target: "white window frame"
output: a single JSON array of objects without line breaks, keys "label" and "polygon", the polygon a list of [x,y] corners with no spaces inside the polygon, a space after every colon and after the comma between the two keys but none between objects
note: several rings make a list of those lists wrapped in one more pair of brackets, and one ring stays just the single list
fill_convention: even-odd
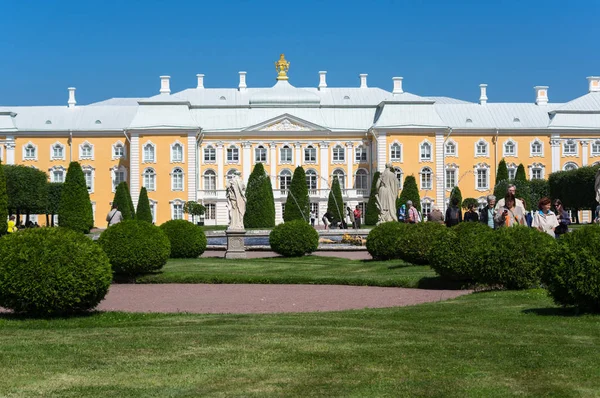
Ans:
[{"label": "white window frame", "polygon": [[[577,141],[573,139],[568,139],[564,141],[563,142],[562,148],[563,152],[563,156],[566,157],[577,157],[579,154],[579,146],[577,145]],[[567,152],[567,145],[569,145],[569,147],[573,146],[574,148],[574,152]]]},{"label": "white window frame", "polygon": [[394,167],[394,172],[396,176],[397,182],[398,180],[398,186],[399,190],[403,189],[404,178],[404,174],[403,170],[399,167]]},{"label": "white window frame", "polygon": [[578,166],[575,162],[572,161],[568,161],[570,162],[566,162],[563,166],[563,171],[574,170],[579,168],[579,164]]},{"label": "white window frame", "polygon": [[[433,189],[433,171],[431,167],[427,166],[423,167],[422,167],[419,173],[420,190],[424,190],[429,191]],[[430,175],[429,176],[428,180],[424,180],[426,175]]]},{"label": "white window frame", "polygon": [[332,151],[332,162],[335,164],[345,163],[346,157],[346,151],[344,147],[340,144],[337,144],[333,146]]},{"label": "white window frame", "polygon": [[368,163],[368,152],[366,146],[362,145],[358,145],[355,149],[354,154],[354,160],[355,164]]},{"label": "white window frame", "polygon": [[[120,141],[116,141],[112,146],[112,158],[113,160],[120,159],[125,159],[126,157],[126,152],[125,148],[126,148],[124,143]],[[117,147],[121,147],[122,151],[122,155],[118,155],[116,151]]]},{"label": "white window frame", "polygon": [[[391,162],[397,162],[402,163],[403,159],[403,146],[400,142],[395,141],[390,145],[389,152],[389,157]],[[395,152],[399,155],[399,158],[398,156],[394,156]],[[395,147],[398,147],[398,151],[396,151],[395,151]]]},{"label": "white window frame", "polygon": [[[94,160],[94,145],[87,141],[85,141],[79,145],[79,160]],[[84,153],[84,148],[87,148],[85,147],[89,148],[89,154]]]},{"label": "white window frame", "polygon": [[[419,145],[419,162],[432,162],[433,160],[433,145],[427,140],[423,140]],[[425,147],[428,146],[429,148],[429,157],[425,156],[426,154]]]},{"label": "white window frame", "polygon": [[[183,211],[183,207],[185,203],[186,202],[178,198],[171,201],[170,200],[171,214],[171,218],[172,220],[179,219],[185,219],[185,214]],[[176,219],[176,213],[179,213],[175,210],[180,208],[179,207],[180,205],[181,213],[181,218],[177,217]]]},{"label": "white window frame", "polygon": [[[62,166],[54,166],[49,169],[49,174],[50,182],[55,183],[64,183],[66,178],[66,174],[67,170]],[[62,173],[62,180],[58,182],[55,178],[55,173],[58,172]]]},{"label": "white window frame", "polygon": [[216,220],[216,203],[206,203],[203,205],[207,208],[206,209],[204,217],[205,220]]},{"label": "white window frame", "polygon": [[[182,142],[176,141],[170,145],[170,162],[173,163],[185,163],[185,147]],[[181,158],[177,159],[175,151],[178,146],[181,148]]]},{"label": "white window frame", "polygon": [[[530,144],[530,157],[544,157],[544,145],[542,141],[537,138],[535,138]],[[540,148],[540,152],[539,153],[535,153],[533,150],[533,148],[535,144],[539,144]]]},{"label": "white window frame", "polygon": [[592,157],[599,156],[600,156],[600,140],[595,140],[591,142],[590,156],[591,155]]},{"label": "white window frame", "polygon": [[[458,157],[458,144],[455,140],[450,139],[448,140],[447,140],[444,146],[444,149],[445,157]],[[449,153],[448,148],[450,145],[454,147],[454,151]]]},{"label": "white window frame", "polygon": [[226,173],[226,181],[228,182],[238,171],[238,170],[234,168],[230,168]]},{"label": "white window frame", "polygon": [[[516,174],[518,167],[519,166],[514,163],[509,163],[511,164],[507,164],[508,176],[509,174],[509,180],[513,180],[516,178]],[[512,173],[512,178],[511,176]]]},{"label": "white window frame", "polygon": [[293,173],[288,169],[282,169],[278,175],[278,188],[282,191],[289,191],[291,184]]},{"label": "white window frame", "polygon": [[[314,191],[318,189],[318,184],[319,180],[317,171],[313,169],[307,169],[306,173],[306,177],[307,185],[309,191]],[[312,184],[313,182],[313,176],[314,178],[314,185]]]},{"label": "white window frame", "polygon": [[310,144],[304,148],[304,163],[307,164],[315,164],[317,161],[317,150],[314,145]]},{"label": "white window frame", "polygon": [[[216,164],[217,154],[217,149],[214,145],[210,144],[207,144],[203,149],[203,154],[202,159],[204,164]],[[213,157],[214,154],[214,159]]]},{"label": "white window frame", "polygon": [[[485,139],[481,138],[475,144],[474,151],[474,155],[476,158],[479,157],[489,157],[489,144]],[[479,152],[480,143],[481,145],[482,143],[485,147],[485,151],[482,153]]]},{"label": "white window frame", "polygon": [[[485,163],[481,163],[474,166],[474,183],[476,191],[482,192],[490,190],[490,166]],[[479,185],[479,180],[480,172],[482,172],[485,177],[485,185],[483,186]]]},{"label": "white window frame", "polygon": [[541,163],[532,163],[534,164],[528,166],[529,170],[529,179],[532,180],[537,178],[534,178],[534,171],[540,171],[540,178],[538,179],[544,179],[545,177],[545,165]]},{"label": "white window frame", "polygon": [[[88,189],[88,193],[92,193],[94,192],[95,180],[95,170],[92,166],[86,165],[81,167],[84,174],[84,179],[86,180],[86,185]],[[91,180],[89,186],[87,183],[88,183],[86,175],[88,172],[91,176]]]},{"label": "white window frame", "polygon": [[[204,191],[216,191],[217,183],[217,174],[214,170],[210,169],[208,169],[203,172],[202,177],[202,186]],[[208,186],[207,182],[207,178],[212,180],[212,186]]]},{"label": "white window frame", "polygon": [[[38,159],[38,149],[37,145],[36,145],[30,141],[22,146],[22,155],[23,161],[37,161]],[[33,155],[29,156],[27,154],[27,149],[31,147],[33,151]]]},{"label": "white window frame", "polygon": [[[123,166],[115,166],[110,169],[111,171],[112,188],[112,192],[116,192],[116,189],[119,184],[119,183],[124,181],[127,182],[128,180],[128,176],[127,169]],[[123,173],[123,180],[119,180],[117,183],[117,173]]]},{"label": "white window frame", "polygon": [[[50,160],[65,160],[65,152],[66,146],[63,144],[57,141],[50,146]],[[60,147],[62,152],[62,156],[55,156],[54,149]]]},{"label": "white window frame", "polygon": [[[458,165],[454,164],[448,164],[450,165],[446,165],[445,170],[445,187],[444,187],[446,191],[450,191],[455,187],[458,185],[458,179],[459,169]],[[453,174],[452,179],[454,183],[450,186],[449,181],[449,177],[448,173],[452,173]]]},{"label": "white window frame", "polygon": [[334,179],[337,175],[341,190],[345,190],[347,181],[346,182],[347,177],[345,172],[342,168],[337,168],[333,170],[331,178],[332,184]]},{"label": "white window frame", "polygon": [[[355,189],[360,190],[368,190],[369,186],[369,175],[367,170],[363,168],[358,168],[355,174],[354,183],[354,185]],[[362,180],[364,180],[364,186],[359,187],[358,180],[359,182],[358,176],[360,175]]]},{"label": "white window frame", "polygon": [[427,220],[431,212],[433,205],[433,200],[429,197],[424,197],[421,201],[421,213],[424,218],[427,217]]},{"label": "white window frame", "polygon": [[[148,168],[145,168],[142,174],[142,186],[145,187],[148,192],[157,190],[157,174],[155,169],[151,167],[146,167]],[[150,180],[152,183],[150,187],[149,184]],[[152,179],[147,179],[147,177],[152,177]]]},{"label": "white window frame", "polygon": [[285,144],[279,147],[279,164],[292,164],[293,162],[294,152],[293,148],[289,145]]},{"label": "white window frame", "polygon": [[[504,142],[503,147],[503,157],[518,157],[518,145],[516,141],[510,138]],[[507,150],[507,145],[509,145],[510,144],[514,145],[513,146],[514,152],[510,153]]]},{"label": "white window frame", "polygon": [[[176,167],[174,168],[173,168],[170,174],[171,178],[171,191],[184,191],[185,189],[185,173],[182,167]],[[181,180],[181,186],[179,187],[176,186],[176,180],[175,180],[180,174]]]},{"label": "white window frame", "polygon": [[[268,164],[268,160],[269,158],[267,149],[264,145],[260,144],[254,148],[254,159],[255,163],[261,163]],[[262,155],[264,155],[264,160],[262,160]]]},{"label": "white window frame", "polygon": [[240,158],[240,152],[239,147],[233,144],[230,144],[226,149],[226,163],[231,164],[239,164]]},{"label": "white window frame", "polygon": [[[156,146],[153,142],[149,141],[146,141],[142,146],[142,163],[156,163],[157,157],[157,150]],[[146,149],[148,148],[152,148],[152,158],[150,159],[147,155]]]}]

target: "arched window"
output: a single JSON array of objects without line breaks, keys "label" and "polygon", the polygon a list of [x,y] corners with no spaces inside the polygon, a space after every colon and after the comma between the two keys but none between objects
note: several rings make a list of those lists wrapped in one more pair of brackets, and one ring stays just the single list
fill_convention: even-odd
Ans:
[{"label": "arched window", "polygon": [[345,174],[343,170],[341,169],[337,169],[333,171],[333,177],[338,179],[340,186],[341,190],[345,189]]},{"label": "arched window", "polygon": [[448,191],[449,190],[453,189],[457,184],[457,166],[454,164],[451,165],[447,165],[445,171],[445,187]]},{"label": "arched window", "polygon": [[212,191],[216,190],[216,173],[212,170],[206,170],[203,175],[204,185],[203,183],[204,190]]},{"label": "arched window", "polygon": [[123,165],[118,167],[116,166],[111,169],[111,171],[113,184],[113,192],[115,192],[118,185],[122,182],[126,181],[126,169]]},{"label": "arched window", "polygon": [[564,165],[563,170],[567,171],[574,170],[578,168],[578,165],[576,163],[572,162],[568,162]]},{"label": "arched window", "polygon": [[393,143],[391,146],[390,151],[390,160],[393,161],[400,162],[402,159],[402,150],[401,145],[397,143]]},{"label": "arched window", "polygon": [[394,167],[394,172],[398,181],[398,188],[401,189],[402,189],[403,183],[403,173],[402,169],[398,167]]},{"label": "arched window", "polygon": [[355,189],[360,190],[364,190],[365,192],[368,188],[368,176],[367,171],[363,169],[359,169],[356,173],[355,178]]},{"label": "arched window", "polygon": [[292,150],[288,145],[284,145],[280,150],[280,163],[291,163],[292,161]]},{"label": "arched window", "polygon": [[432,188],[432,171],[429,167],[425,167],[420,170],[421,188],[423,190],[431,190]]},{"label": "arched window", "polygon": [[178,167],[174,169],[173,170],[171,174],[172,182],[172,190],[175,191],[183,191],[184,189],[184,174],[182,169]]},{"label": "arched window", "polygon": [[542,156],[543,154],[543,145],[540,141],[536,139],[531,144],[531,148],[530,153],[531,151],[531,156]]},{"label": "arched window", "polygon": [[304,159],[305,163],[315,163],[316,161],[316,149],[312,145],[308,145],[304,150]]},{"label": "arched window", "polygon": [[204,148],[204,162],[207,163],[212,163],[216,162],[216,149],[211,145],[209,145]]},{"label": "arched window", "polygon": [[267,151],[265,147],[261,145],[259,145],[259,146],[255,148],[255,162],[257,163],[259,162],[266,163],[267,159]]},{"label": "arched window", "polygon": [[172,200],[171,203],[172,219],[176,220],[180,220],[184,219],[184,214],[183,210],[185,202],[179,199]]},{"label": "arched window", "polygon": [[93,159],[93,147],[90,143],[86,142],[82,144],[81,144],[79,148],[79,158],[82,159]]},{"label": "arched window", "polygon": [[238,163],[239,161],[239,148],[234,145],[230,145],[227,149],[227,162],[230,163]]},{"label": "arched window", "polygon": [[124,145],[120,142],[118,142],[113,145],[113,159],[119,159],[124,157],[125,153]]},{"label": "arched window", "polygon": [[575,141],[573,140],[568,140],[564,142],[563,147],[563,154],[566,155],[577,155],[577,145]]},{"label": "arched window", "polygon": [[448,141],[445,146],[445,155],[448,156],[456,156],[457,154],[457,147],[455,142],[453,141]]},{"label": "arched window", "polygon": [[478,156],[488,156],[488,144],[484,140],[480,140],[476,143],[475,150],[475,155]]},{"label": "arched window", "polygon": [[306,180],[308,189],[313,191],[317,189],[317,184],[318,176],[316,171],[311,169],[310,169],[306,171]]},{"label": "arched window", "polygon": [[149,191],[154,191],[156,188],[156,174],[154,169],[152,168],[148,168],[144,170],[143,175],[143,186]]},{"label": "arched window", "polygon": [[237,171],[236,169],[229,169],[226,174],[226,177],[227,181],[228,181],[236,175]]},{"label": "arched window", "polygon": [[285,191],[289,190],[291,183],[292,175],[291,171],[285,169],[280,172],[279,177],[279,186],[280,190],[284,190]]},{"label": "arched window", "polygon": [[516,145],[514,141],[510,140],[504,144],[504,156],[516,156]]},{"label": "arched window", "polygon": [[363,145],[359,145],[355,150],[355,162],[358,163],[363,163],[367,161],[367,153],[366,149]]},{"label": "arched window", "polygon": [[420,145],[420,160],[423,161],[431,161],[432,157],[432,148],[430,143],[429,142],[425,142]]},{"label": "arched window", "polygon": [[52,160],[64,160],[65,154],[64,148],[66,148],[61,143],[57,142],[52,146],[51,157]]},{"label": "arched window", "polygon": [[600,156],[600,140],[597,140],[593,142],[591,146],[591,155],[594,156]]},{"label": "arched window", "polygon": [[174,143],[171,147],[171,161],[175,163],[179,163],[183,162],[183,145],[179,143]]},{"label": "arched window", "polygon": [[150,163],[156,162],[155,161],[155,148],[154,144],[150,143],[148,143],[144,145],[143,150],[143,162]]},{"label": "arched window", "polygon": [[345,149],[340,145],[336,145],[333,149],[333,161],[336,162],[341,162],[345,161]]}]

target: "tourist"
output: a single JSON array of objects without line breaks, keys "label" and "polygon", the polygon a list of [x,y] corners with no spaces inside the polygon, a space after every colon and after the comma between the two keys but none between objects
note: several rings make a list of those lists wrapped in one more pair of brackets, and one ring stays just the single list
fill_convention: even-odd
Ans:
[{"label": "tourist", "polygon": [[361,227],[361,218],[362,216],[361,211],[358,205],[355,207],[354,214],[355,221],[356,227],[356,229],[360,229]]},{"label": "tourist", "polygon": [[413,202],[410,200],[406,203],[408,207],[408,222],[411,223],[417,223],[421,221],[421,218],[419,213],[417,209],[413,206]]},{"label": "tourist", "polygon": [[108,223],[108,227],[109,227],[123,221],[123,217],[121,212],[118,209],[118,204],[114,203],[111,210],[107,215],[106,220]]},{"label": "tourist", "polygon": [[568,232],[568,226],[571,222],[568,212],[564,208],[562,203],[560,199],[556,199],[554,202],[555,211],[559,224],[555,229],[555,235],[557,239],[562,235]]},{"label": "tourist", "polygon": [[594,222],[596,223],[600,223],[600,204],[596,207],[595,211],[595,215]]},{"label": "tourist", "polygon": [[18,229],[15,222],[16,218],[14,215],[11,215],[8,222],[7,232],[9,233],[13,233],[18,231]]},{"label": "tourist", "polygon": [[401,222],[406,222],[406,206],[407,205],[403,204],[398,208],[398,221]]},{"label": "tourist", "polygon": [[440,224],[444,224],[444,217],[440,209],[435,205],[433,205],[430,213],[427,219],[431,222],[435,222]]},{"label": "tourist", "polygon": [[353,228],[355,228],[355,221],[354,214],[350,207],[348,206],[347,205],[346,212],[346,227],[350,226]]},{"label": "tourist", "polygon": [[517,225],[525,225],[525,217],[523,208],[515,205],[517,200],[514,195],[509,192],[506,195],[503,201],[505,205],[496,213],[495,220],[499,226],[504,227],[511,227]]},{"label": "tourist", "polygon": [[459,207],[458,208],[459,201],[457,197],[452,197],[450,205],[446,211],[445,219],[445,223],[447,227],[452,227],[459,224],[462,220],[462,213]]},{"label": "tourist", "polygon": [[315,225],[315,220],[316,216],[314,211],[310,211],[310,215],[309,215],[311,226],[314,227]]},{"label": "tourist", "polygon": [[496,213],[495,207],[496,201],[496,197],[493,195],[489,195],[487,198],[487,206],[480,210],[479,221],[484,224],[489,226],[491,228],[496,229],[495,217]]},{"label": "tourist", "polygon": [[479,220],[479,216],[477,212],[475,211],[475,207],[473,203],[468,204],[468,209],[464,216],[464,221],[467,222],[478,222]]},{"label": "tourist", "polygon": [[555,229],[559,224],[558,220],[556,216],[551,210],[551,201],[548,197],[544,197],[539,200],[538,206],[538,210],[533,217],[532,226],[540,231],[548,234],[553,237],[555,237]]},{"label": "tourist", "polygon": [[[530,211],[526,210],[525,211],[525,218],[526,224],[528,227],[532,227],[533,216],[532,216]],[[516,200],[521,200],[525,209],[527,209],[527,205],[525,200],[524,198],[520,198]],[[538,205],[539,207],[539,202]]]},{"label": "tourist", "polygon": [[333,218],[330,212],[328,211],[323,215],[322,219],[324,226],[324,228],[326,231],[331,224]]},{"label": "tourist", "polygon": [[[507,188],[507,194],[510,194],[514,196],[516,195],[516,186],[513,184],[509,184]],[[505,207],[504,198],[501,198],[497,203],[495,207],[496,212],[500,211],[501,208]],[[522,210],[524,214],[525,212],[525,208],[522,201],[518,199],[514,199],[516,200],[516,207],[520,207]]]}]

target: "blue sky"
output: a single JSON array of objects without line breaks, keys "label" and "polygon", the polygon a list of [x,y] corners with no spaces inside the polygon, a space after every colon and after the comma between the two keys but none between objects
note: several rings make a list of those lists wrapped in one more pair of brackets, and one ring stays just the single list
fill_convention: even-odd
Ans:
[{"label": "blue sky", "polygon": [[587,93],[587,76],[600,74],[599,25],[600,1],[442,1],[231,1],[69,1],[7,1],[2,7],[0,75],[0,105],[66,105],[68,86],[76,86],[78,104],[85,104],[113,97],[143,97],[159,94],[159,75],[170,74],[172,92],[196,86],[196,73],[205,73],[205,87],[238,87],[238,71],[247,71],[248,87],[268,87],[275,83],[274,63],[282,51],[291,63],[290,83],[298,87],[318,86],[318,71],[326,69],[328,86],[359,86],[358,73],[369,73],[368,84],[392,91],[392,76],[404,76],[404,90],[419,95],[437,95],[477,101],[480,83],[487,83],[489,102],[534,102],[534,85],[549,85],[550,102],[564,102]]}]

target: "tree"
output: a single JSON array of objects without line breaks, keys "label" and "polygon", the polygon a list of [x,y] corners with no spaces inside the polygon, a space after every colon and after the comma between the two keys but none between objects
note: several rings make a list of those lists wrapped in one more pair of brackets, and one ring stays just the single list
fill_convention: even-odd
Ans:
[{"label": "tree", "polygon": [[503,158],[499,163],[498,166],[496,178],[496,183],[503,180],[508,180],[509,178],[508,170],[506,162]]},{"label": "tree", "polygon": [[145,221],[151,223],[153,222],[152,211],[151,213],[150,204],[146,188],[142,187],[140,191],[135,218],[137,220]]},{"label": "tree", "polygon": [[133,206],[128,187],[127,182],[123,181],[117,187],[113,201],[113,207],[116,203],[118,209],[121,213],[124,220],[131,220],[135,218],[135,213],[133,210]]},{"label": "tree", "polygon": [[477,209],[479,205],[479,203],[477,199],[473,198],[465,198],[462,202],[462,208],[464,209],[468,209],[470,205],[473,205],[474,208]]},{"label": "tree", "polygon": [[403,189],[400,196],[397,200],[396,204],[397,208],[401,207],[404,203],[405,206],[410,199],[412,202],[414,207],[421,213],[421,207],[419,191],[417,185],[414,175],[410,175],[405,178]]},{"label": "tree", "polygon": [[287,222],[293,220],[300,219],[309,222],[310,202],[308,191],[308,186],[306,180],[306,175],[304,169],[299,165],[295,170],[292,179],[286,202],[286,205],[284,217],[284,221]]},{"label": "tree", "polygon": [[46,225],[54,227],[54,217],[58,212],[64,183],[48,183],[46,187],[47,189],[47,194],[46,219]]},{"label": "tree", "polygon": [[459,187],[457,186],[455,186],[452,190],[450,196],[450,203],[454,202],[453,201],[453,198],[457,198],[458,202],[457,205],[460,209],[463,203],[462,194]]},{"label": "tree", "polygon": [[365,218],[365,225],[376,225],[379,219],[380,212],[378,206],[377,208],[377,203],[375,195],[377,194],[376,185],[380,177],[381,172],[377,171],[374,175],[372,182],[369,200],[367,204]]},{"label": "tree", "polygon": [[201,204],[194,201],[189,201],[187,202],[186,202],[183,208],[184,213],[192,215],[192,222],[196,222],[195,221],[194,217],[198,216],[198,217],[202,216],[205,212],[206,210],[205,206]]},{"label": "tree", "polygon": [[575,218],[579,210],[588,209],[594,209],[596,204],[594,188],[595,180],[595,175],[600,166],[588,166],[572,170],[555,172],[550,174],[548,181],[550,195],[553,199],[560,199],[564,207],[573,210]]},{"label": "tree", "polygon": [[0,236],[1,236],[7,233],[8,225],[7,221],[9,216],[8,211],[8,198],[7,191],[6,180],[4,172],[4,168],[0,160]]},{"label": "tree", "polygon": [[519,164],[516,172],[515,181],[520,181],[524,182],[527,181],[527,180],[524,167],[523,164]]},{"label": "tree", "polygon": [[540,179],[534,179],[529,181],[530,191],[530,199],[531,203],[527,203],[526,210],[536,210],[538,207],[538,203],[541,198],[546,197],[550,197],[550,192],[548,180]]},{"label": "tree", "polygon": [[93,211],[85,178],[82,168],[78,162],[70,162],[64,184],[62,189],[58,212],[59,226],[83,233],[88,233],[93,226]]},{"label": "tree", "polygon": [[46,206],[46,187],[48,176],[45,172],[34,168],[20,165],[6,165],[4,168],[8,198],[8,206],[9,212],[17,214],[17,223],[20,223],[20,214],[26,214],[28,222],[30,214],[43,214]]},{"label": "tree", "polygon": [[329,193],[327,211],[333,216],[333,221],[338,223],[343,221],[345,212],[344,209],[344,204],[339,181],[337,177],[338,176],[334,176],[330,191]]},{"label": "tree", "polygon": [[275,206],[270,177],[266,173],[262,163],[257,163],[253,171],[249,177],[246,192],[247,203],[246,206],[246,212],[244,216],[244,226],[247,228],[271,228],[275,226]]}]

